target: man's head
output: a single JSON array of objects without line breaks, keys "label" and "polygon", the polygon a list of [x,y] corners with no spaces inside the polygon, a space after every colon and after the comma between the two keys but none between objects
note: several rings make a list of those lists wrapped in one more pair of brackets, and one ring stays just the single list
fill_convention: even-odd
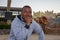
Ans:
[{"label": "man's head", "polygon": [[24,6],[22,9],[21,15],[25,22],[27,22],[29,24],[31,22],[32,18],[32,10],[30,6]]},{"label": "man's head", "polygon": [[23,18],[24,19],[27,17],[32,17],[32,10],[30,6],[24,6],[22,9],[21,15]]}]

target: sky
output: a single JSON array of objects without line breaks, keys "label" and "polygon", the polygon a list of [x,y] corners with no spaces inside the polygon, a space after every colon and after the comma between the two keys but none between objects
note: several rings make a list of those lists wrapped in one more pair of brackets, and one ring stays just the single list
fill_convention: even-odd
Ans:
[{"label": "sky", "polygon": [[[48,10],[49,11],[55,10],[54,11],[54,13],[56,13],[60,12],[60,0],[12,0],[11,5],[11,7],[22,7],[26,5],[27,5],[31,6],[32,10],[36,12],[39,11],[44,12]],[[7,0],[0,0],[0,6],[7,6]]]}]

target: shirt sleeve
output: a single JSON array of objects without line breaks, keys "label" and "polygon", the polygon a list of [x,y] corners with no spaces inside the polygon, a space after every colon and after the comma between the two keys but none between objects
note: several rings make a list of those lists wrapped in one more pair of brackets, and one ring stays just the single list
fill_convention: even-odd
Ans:
[{"label": "shirt sleeve", "polygon": [[15,38],[12,26],[11,25],[10,35],[9,36],[9,40],[16,40],[16,38]]},{"label": "shirt sleeve", "polygon": [[37,23],[34,27],[34,31],[38,33],[39,39],[37,40],[44,40],[44,33],[40,25],[38,24]]}]

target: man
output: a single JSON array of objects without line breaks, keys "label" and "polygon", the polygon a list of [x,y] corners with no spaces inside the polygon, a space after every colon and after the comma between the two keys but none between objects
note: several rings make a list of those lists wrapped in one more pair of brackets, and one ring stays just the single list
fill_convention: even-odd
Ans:
[{"label": "man", "polygon": [[29,40],[30,35],[32,34],[33,30],[38,33],[39,37],[39,40],[44,40],[44,34],[42,29],[41,26],[32,19],[32,10],[30,6],[25,6],[22,8],[21,15],[16,16],[16,17],[13,21],[11,25],[11,28],[9,40]]}]

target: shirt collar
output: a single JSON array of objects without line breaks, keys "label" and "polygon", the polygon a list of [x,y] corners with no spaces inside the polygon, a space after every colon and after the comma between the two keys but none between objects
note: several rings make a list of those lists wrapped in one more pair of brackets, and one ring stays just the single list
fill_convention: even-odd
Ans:
[{"label": "shirt collar", "polygon": [[[20,19],[18,20],[20,20],[25,23],[25,22],[21,15],[16,16]],[[32,22],[31,21],[31,23],[32,23]]]}]

